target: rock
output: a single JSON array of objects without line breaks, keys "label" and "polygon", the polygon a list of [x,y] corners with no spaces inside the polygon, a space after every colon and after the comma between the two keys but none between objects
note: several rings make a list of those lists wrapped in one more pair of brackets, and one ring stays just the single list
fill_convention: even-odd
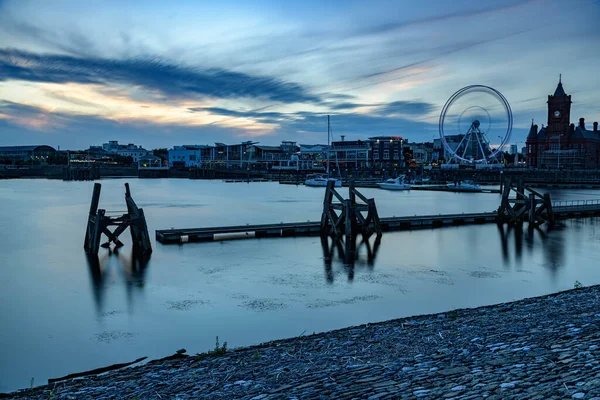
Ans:
[{"label": "rock", "polygon": [[451,368],[437,371],[438,374],[445,376],[459,375],[464,374],[469,372],[469,368],[465,367],[454,367],[456,368]]},{"label": "rock", "polygon": [[422,397],[427,396],[430,391],[431,390],[425,389],[420,389],[422,390],[417,390],[413,392],[413,395],[417,397]]},{"label": "rock", "polygon": [[585,393],[579,392],[574,394],[573,393],[572,398],[579,399],[583,399],[585,397]]}]

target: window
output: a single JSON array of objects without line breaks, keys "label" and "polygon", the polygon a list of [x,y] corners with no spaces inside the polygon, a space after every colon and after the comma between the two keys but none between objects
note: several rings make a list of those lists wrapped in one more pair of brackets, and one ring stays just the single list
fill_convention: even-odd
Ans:
[{"label": "window", "polygon": [[195,161],[196,159],[196,154],[190,154],[189,159],[191,161]]},{"label": "window", "polygon": [[389,160],[389,150],[384,150],[383,159],[385,160]]},{"label": "window", "polygon": [[379,152],[380,151],[376,150],[373,152],[373,156],[374,160],[378,160],[379,158]]},{"label": "window", "polygon": [[393,157],[396,160],[400,159],[399,158],[399,154],[398,150],[394,150]]}]

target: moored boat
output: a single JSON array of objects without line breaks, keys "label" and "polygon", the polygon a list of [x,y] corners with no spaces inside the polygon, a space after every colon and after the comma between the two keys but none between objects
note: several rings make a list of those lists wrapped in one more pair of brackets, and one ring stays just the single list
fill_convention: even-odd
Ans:
[{"label": "moored boat", "polygon": [[378,183],[377,184],[380,188],[390,190],[407,190],[411,188],[410,184],[404,182],[404,176],[400,176],[400,177],[389,179],[384,182]]},{"label": "moored boat", "polygon": [[341,187],[342,185],[342,181],[338,179],[334,178],[327,178],[326,176],[315,174],[311,174],[313,175],[308,175],[306,180],[305,181],[305,185],[307,186],[320,187],[326,187],[328,182],[330,181],[334,181],[335,182],[334,187]]}]

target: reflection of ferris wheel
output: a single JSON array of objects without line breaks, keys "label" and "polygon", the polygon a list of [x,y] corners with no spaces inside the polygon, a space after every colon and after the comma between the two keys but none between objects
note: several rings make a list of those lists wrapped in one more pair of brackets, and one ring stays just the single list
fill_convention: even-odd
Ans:
[{"label": "reflection of ferris wheel", "polygon": [[498,161],[499,154],[510,139],[512,129],[513,117],[509,103],[501,93],[490,87],[482,85],[472,85],[463,88],[452,95],[443,107],[439,121],[439,133],[446,152],[450,157],[462,162],[473,163],[485,163]]}]

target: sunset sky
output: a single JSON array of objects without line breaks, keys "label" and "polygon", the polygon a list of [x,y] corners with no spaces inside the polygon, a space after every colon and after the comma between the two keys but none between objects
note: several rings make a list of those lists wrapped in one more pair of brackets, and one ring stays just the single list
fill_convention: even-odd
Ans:
[{"label": "sunset sky", "polygon": [[250,139],[271,145],[287,139],[310,144],[326,142],[326,114],[331,114],[334,137],[361,138],[377,135],[401,135],[412,141],[429,141],[438,135],[438,116],[446,100],[461,87],[474,84],[490,85],[504,94],[514,111],[513,143],[523,142],[532,118],[540,125],[546,122],[546,96],[554,92],[560,72],[566,93],[573,95],[572,122],[583,116],[589,124],[600,119],[600,0],[523,0],[319,1],[233,1],[134,1],[0,0],[0,145],[46,144],[63,149],[81,149],[113,139],[154,148],[185,144],[234,143]]}]

